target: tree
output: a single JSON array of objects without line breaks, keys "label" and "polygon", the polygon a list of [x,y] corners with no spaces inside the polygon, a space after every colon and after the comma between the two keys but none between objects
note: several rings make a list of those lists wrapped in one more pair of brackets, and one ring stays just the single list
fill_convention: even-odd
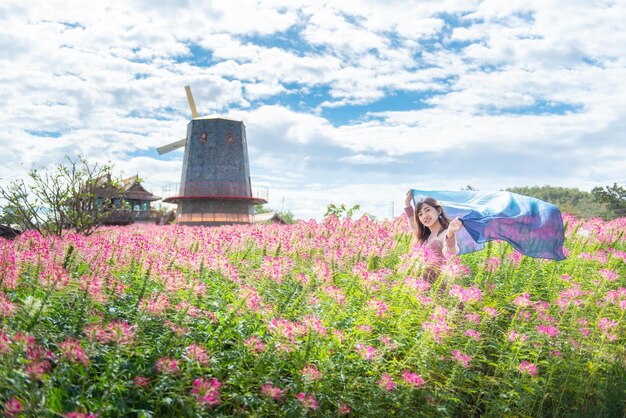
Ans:
[{"label": "tree", "polygon": [[360,205],[358,204],[354,205],[352,208],[348,209],[344,203],[338,206],[330,202],[327,207],[326,213],[323,215],[326,216],[333,215],[340,219],[344,215],[348,218],[352,218],[352,217],[356,211],[360,210]]},{"label": "tree", "polygon": [[608,206],[609,209],[615,213],[615,217],[626,217],[626,187],[622,187],[614,183],[613,186],[598,187],[592,188],[592,194],[599,200]]},{"label": "tree", "polygon": [[68,165],[59,164],[53,171],[32,169],[28,171],[29,184],[22,180],[13,181],[8,187],[0,187],[0,196],[5,202],[2,212],[2,219],[9,224],[16,225],[23,229],[35,230],[44,235],[53,235],[60,236],[68,229],[87,235],[93,233],[115,210],[111,200],[121,194],[120,184],[111,178],[111,165],[90,164],[82,155],[76,161],[67,156]]}]

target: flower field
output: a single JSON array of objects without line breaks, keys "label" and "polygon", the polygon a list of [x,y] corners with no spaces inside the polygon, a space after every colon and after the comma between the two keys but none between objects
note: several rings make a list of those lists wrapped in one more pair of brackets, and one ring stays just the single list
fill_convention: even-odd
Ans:
[{"label": "flower field", "polygon": [[567,216],[566,252],[569,258],[561,263],[523,257],[504,242],[489,244],[485,250],[447,261],[437,282],[430,284],[420,277],[433,258],[426,249],[411,244],[406,218],[379,222],[328,217],[323,222],[309,221],[291,225],[229,226],[217,228],[166,226],[107,228],[89,237],[67,235],[63,240],[26,233],[14,241],[0,240],[0,410],[7,416],[67,417],[250,416],[560,416],[614,417],[626,415],[626,219],[581,221]]}]

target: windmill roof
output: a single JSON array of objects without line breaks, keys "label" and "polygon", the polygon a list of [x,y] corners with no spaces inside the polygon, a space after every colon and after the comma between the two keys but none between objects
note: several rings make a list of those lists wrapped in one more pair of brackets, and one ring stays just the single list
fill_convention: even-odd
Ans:
[{"label": "windmill roof", "polygon": [[288,223],[277,213],[275,212],[267,212],[269,213],[264,213],[254,214],[253,218],[253,222],[256,223],[260,223],[268,222],[284,224]]},{"label": "windmill roof", "polygon": [[124,190],[123,194],[125,198],[137,200],[144,200],[153,201],[160,200],[160,197],[153,194],[143,187],[139,181],[138,175],[136,175],[122,180]]},{"label": "windmill roof", "polygon": [[[162,198],[155,195],[150,192],[141,185],[138,175],[136,175],[121,180],[122,196],[127,199],[150,201],[160,200]],[[112,188],[106,186],[107,181],[111,180],[110,175],[105,175],[95,180],[100,189],[98,192],[99,195],[112,198],[120,195]]]}]

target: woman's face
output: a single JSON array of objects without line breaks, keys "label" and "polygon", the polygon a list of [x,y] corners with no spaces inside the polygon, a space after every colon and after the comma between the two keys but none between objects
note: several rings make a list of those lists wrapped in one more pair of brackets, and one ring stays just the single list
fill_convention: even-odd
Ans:
[{"label": "woman's face", "polygon": [[426,203],[423,203],[418,213],[418,218],[421,223],[426,227],[430,228],[439,222],[439,214],[435,208]]}]

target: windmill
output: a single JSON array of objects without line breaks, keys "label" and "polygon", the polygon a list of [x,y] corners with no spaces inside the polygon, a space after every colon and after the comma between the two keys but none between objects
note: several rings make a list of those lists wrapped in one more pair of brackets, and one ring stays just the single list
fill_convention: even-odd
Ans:
[{"label": "windmill", "polygon": [[250,178],[245,126],[242,121],[218,117],[199,117],[191,91],[190,86],[184,86],[193,118],[188,124],[186,138],[158,148],[159,156],[185,146],[181,181],[176,193],[162,201],[177,204],[177,223],[185,225],[218,225],[244,223],[251,223],[254,205],[267,203],[267,192],[264,197],[253,196]]}]

